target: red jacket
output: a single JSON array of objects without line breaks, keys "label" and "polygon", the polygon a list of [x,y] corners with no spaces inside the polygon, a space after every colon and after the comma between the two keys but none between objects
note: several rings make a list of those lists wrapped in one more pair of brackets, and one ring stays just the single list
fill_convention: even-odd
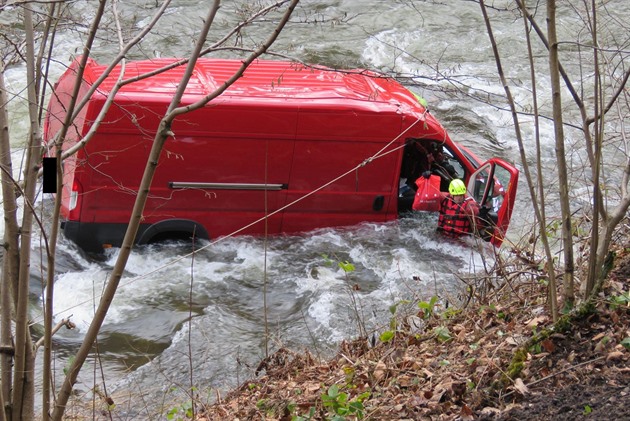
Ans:
[{"label": "red jacket", "polygon": [[466,197],[461,204],[456,203],[450,194],[443,198],[440,204],[438,224],[438,230],[453,236],[473,234],[476,221],[475,218],[478,212],[478,208],[476,203],[471,197]]}]

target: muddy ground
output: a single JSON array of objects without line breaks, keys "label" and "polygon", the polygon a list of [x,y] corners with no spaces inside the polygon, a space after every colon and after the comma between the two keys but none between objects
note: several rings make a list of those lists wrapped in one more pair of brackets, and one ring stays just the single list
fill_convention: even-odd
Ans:
[{"label": "muddy ground", "polygon": [[[517,400],[518,404],[504,411],[497,417],[487,418],[506,421],[511,420],[577,420],[581,419],[600,420],[630,420],[630,368],[627,347],[617,345],[630,337],[629,308],[626,299],[619,300],[620,297],[627,297],[630,286],[630,256],[621,254],[618,258],[617,265],[610,276],[607,290],[608,296],[600,301],[598,312],[575,324],[565,338],[558,342],[552,353],[546,360],[533,365],[532,369],[539,372],[538,376],[551,375],[549,379],[530,389],[530,393]],[[573,361],[566,372],[561,373],[546,366],[554,367],[569,359]],[[573,369],[579,364],[584,366]],[[621,305],[617,306],[617,301],[621,301]]]}]

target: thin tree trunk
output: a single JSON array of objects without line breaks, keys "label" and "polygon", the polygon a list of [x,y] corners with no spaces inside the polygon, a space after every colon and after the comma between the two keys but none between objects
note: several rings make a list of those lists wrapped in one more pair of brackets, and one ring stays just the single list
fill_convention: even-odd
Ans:
[{"label": "thin tree trunk", "polygon": [[[605,218],[605,213],[600,211],[600,204],[602,204],[602,193],[600,187],[600,172],[603,126],[605,114],[602,112],[600,118],[595,121],[593,138],[587,138],[588,148],[592,150],[591,167],[591,171],[593,183],[593,211],[590,246],[590,253],[588,270],[584,292],[585,297],[588,297],[599,279],[601,275],[601,270],[598,270],[598,261],[603,262],[603,256],[598,255],[600,236],[600,217]],[[599,58],[597,28],[597,11],[595,5],[592,3],[591,28],[591,34],[593,45],[594,87],[593,85],[594,111],[594,116],[600,116],[600,112],[603,108],[603,99],[604,93],[601,87],[601,74],[599,68]]]},{"label": "thin tree trunk", "polygon": [[0,378],[2,383],[0,392],[5,404],[0,412],[11,418],[11,397],[13,356],[15,351],[13,341],[12,322],[17,301],[18,256],[18,239],[17,206],[13,174],[8,123],[8,114],[6,106],[8,102],[5,85],[4,74],[4,68],[0,68],[0,165],[2,170],[1,174],[4,218],[5,229],[3,243],[2,257],[3,261],[2,265],[3,269],[0,281],[0,318],[1,322],[0,329]]},{"label": "thin tree trunk", "polygon": [[[47,252],[48,264],[46,278],[46,289],[44,307],[44,348],[42,382],[42,416],[44,420],[48,420],[50,411],[50,400],[54,393],[52,377],[52,348],[53,326],[53,310],[56,248],[59,228],[60,211],[62,194],[57,194],[55,198],[55,203],[51,225],[51,231],[49,237],[49,248]],[[57,163],[57,167],[56,171],[57,177],[56,191],[60,193],[63,187],[63,176],[61,156],[61,147],[56,152]]]},{"label": "thin tree trunk", "polygon": [[564,308],[572,308],[575,300],[574,287],[574,265],[571,212],[569,200],[568,180],[564,134],[559,64],[557,35],[556,30],[556,0],[547,0],[547,23],[549,43],[549,59],[553,114],[554,124],[556,160],[558,165],[558,184],[560,192],[560,197],[564,261],[563,292]]},{"label": "thin tree trunk", "polygon": [[3,271],[2,278],[0,285],[0,353],[0,421],[4,420],[11,417],[11,413],[10,406],[6,405],[10,402],[10,393],[12,381],[12,359],[14,351],[12,341],[11,316],[13,305],[10,292],[8,275],[9,271],[9,260],[6,251],[3,255],[3,262],[2,267]]},{"label": "thin tree trunk", "polygon": [[24,8],[24,15],[27,55],[26,59],[27,69],[27,82],[28,104],[30,124],[29,143],[27,147],[27,156],[24,174],[24,206],[21,229],[20,260],[16,313],[14,385],[13,396],[13,418],[18,420],[25,419],[33,419],[34,413],[34,353],[30,333],[28,312],[30,275],[31,245],[34,216],[34,211],[32,207],[26,205],[34,203],[38,173],[38,166],[41,162],[42,142],[39,120],[38,105],[38,95],[36,91],[35,74],[34,36],[32,18],[32,13],[29,8]]},{"label": "thin tree trunk", "polygon": [[542,157],[540,145],[540,130],[538,107],[534,55],[532,51],[530,32],[528,25],[529,20],[525,2],[527,0],[523,0],[519,5],[521,9],[523,18],[523,24],[527,42],[534,111],[536,145],[537,185],[533,182],[527,161],[521,136],[517,136],[521,158],[529,188],[539,228],[540,236],[547,261],[546,268],[549,279],[549,286],[550,308],[553,320],[558,320],[557,295],[557,283],[553,257],[546,230],[547,221],[546,217],[545,206],[544,173],[542,169]]},{"label": "thin tree trunk", "polygon": [[[535,184],[533,181],[525,153],[524,144],[515,103],[505,76],[500,56],[484,0],[480,0],[479,2],[497,66],[497,71],[505,91],[508,103],[510,107],[520,154],[526,178],[536,215],[539,222],[543,244],[547,257],[547,268],[549,276],[550,312],[555,322],[558,317],[556,289],[556,281],[550,247],[544,229],[545,225],[544,208],[544,197],[541,187],[540,196],[540,202],[537,198]],[[529,34],[527,34],[528,48],[528,52],[530,59],[531,72],[534,100],[534,104],[537,104],[536,98],[534,66],[529,39]],[[542,183],[543,174],[539,172],[539,182]],[[540,162],[540,152],[538,152],[537,161]],[[525,19],[525,30],[527,33],[527,25]],[[537,116],[537,107],[535,107],[536,113]]]},{"label": "thin tree trunk", "polygon": [[[44,349],[42,365],[42,380],[41,391],[42,407],[41,412],[43,420],[48,420],[50,411],[50,400],[53,395],[52,364],[53,308],[56,247],[58,238],[61,194],[58,194],[55,199],[47,252],[46,290],[43,304],[44,322],[44,334],[43,338]],[[42,41],[36,63],[36,90],[39,94],[39,104],[40,108],[39,119],[41,121],[44,109],[45,93],[46,84],[40,82],[48,80],[48,67],[50,63],[50,54],[54,45],[54,37],[56,25],[58,20],[56,4],[52,3],[48,8],[45,31],[42,35]],[[56,191],[61,193],[63,177],[60,153],[57,153],[57,182]],[[43,75],[41,70],[48,40],[50,40],[49,58],[46,62],[46,70]]]}]

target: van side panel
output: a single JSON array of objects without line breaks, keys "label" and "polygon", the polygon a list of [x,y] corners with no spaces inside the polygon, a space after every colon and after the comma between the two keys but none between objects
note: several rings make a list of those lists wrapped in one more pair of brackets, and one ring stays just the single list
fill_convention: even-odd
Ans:
[{"label": "van side panel", "polygon": [[[329,226],[354,224],[364,221],[384,221],[397,219],[396,200],[398,192],[398,172],[400,168],[401,150],[391,153],[370,162],[354,171],[350,171],[380,151],[399,134],[402,116],[394,114],[379,114],[333,107],[301,109],[299,113],[295,156],[289,184],[287,203],[297,202],[285,211],[283,230],[291,232]],[[390,151],[403,142],[399,140],[386,148]],[[325,185],[324,188],[302,200],[300,198]],[[347,175],[336,179],[348,171]]]},{"label": "van side panel", "polygon": [[[171,219],[186,219],[202,224],[210,237],[230,234],[284,206],[294,145],[295,112],[285,108],[270,108],[263,113],[251,108],[223,107],[219,104],[190,113],[175,121],[172,130],[175,136],[168,139],[160,158],[144,213],[142,231],[152,224]],[[82,223],[93,223],[92,234],[102,242],[118,246],[120,233],[109,236],[116,222],[128,221],[152,144],[159,117],[164,113],[162,104],[144,105],[120,103],[109,112],[98,133],[85,147],[85,159],[81,161],[83,190],[82,201]],[[281,231],[282,214],[278,213],[267,220],[267,224],[260,222],[246,228],[238,233],[277,233]]]}]

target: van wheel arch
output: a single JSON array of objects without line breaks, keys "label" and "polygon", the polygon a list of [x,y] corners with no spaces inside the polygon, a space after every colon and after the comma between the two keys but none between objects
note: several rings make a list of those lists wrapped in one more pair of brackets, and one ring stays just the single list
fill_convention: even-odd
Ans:
[{"label": "van wheel arch", "polygon": [[171,219],[158,222],[150,226],[142,233],[136,243],[142,245],[169,240],[188,240],[192,238],[209,240],[209,236],[205,228],[200,224],[195,221],[186,219]]}]

